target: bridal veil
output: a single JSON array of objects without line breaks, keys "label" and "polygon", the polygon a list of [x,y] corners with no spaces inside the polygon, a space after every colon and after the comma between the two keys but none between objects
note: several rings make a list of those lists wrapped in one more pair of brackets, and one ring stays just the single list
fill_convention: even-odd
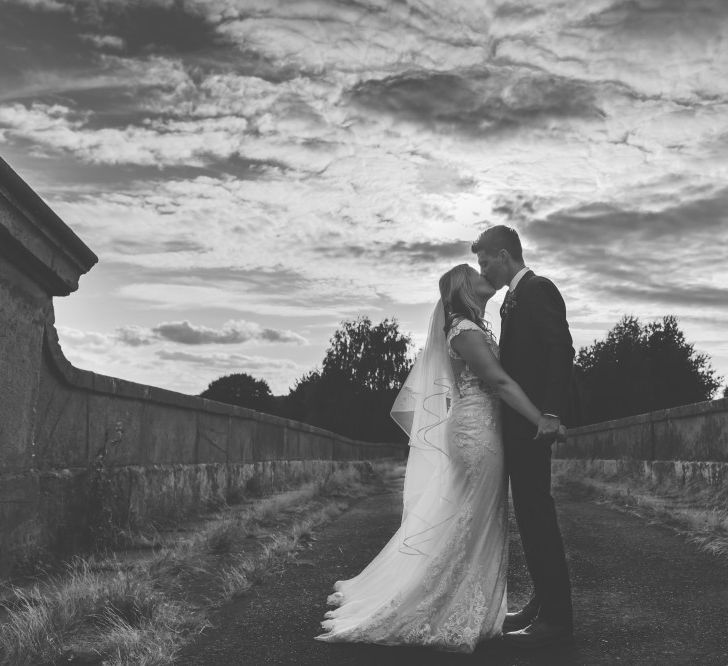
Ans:
[{"label": "bridal veil", "polygon": [[[429,551],[427,544],[433,539],[436,524],[432,520],[432,514],[423,515],[415,510],[425,492],[438,498],[445,507],[449,502],[450,480],[449,474],[450,460],[446,438],[446,425],[455,381],[449,357],[446,350],[445,317],[443,305],[439,299],[431,315],[426,342],[392,407],[391,416],[409,437],[409,451],[404,484],[402,525],[403,529],[401,550],[415,554],[423,554]],[[442,519],[442,511],[437,514]]]}]

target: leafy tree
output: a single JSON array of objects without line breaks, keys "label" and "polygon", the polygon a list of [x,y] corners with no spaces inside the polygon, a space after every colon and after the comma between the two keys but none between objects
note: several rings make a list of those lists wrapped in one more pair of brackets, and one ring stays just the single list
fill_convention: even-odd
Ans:
[{"label": "leafy tree", "polygon": [[318,370],[314,370],[307,373],[297,380],[294,386],[286,397],[285,404],[285,416],[292,419],[309,423],[313,425],[315,424],[311,417],[311,407],[315,401],[321,374]]},{"label": "leafy tree", "polygon": [[368,317],[360,317],[355,320],[342,322],[330,340],[330,346],[323,361],[323,375],[339,375],[358,390],[381,391],[399,388],[406,378],[412,363],[409,355],[410,337],[400,333],[396,320],[386,319],[375,327]]},{"label": "leafy tree", "polygon": [[624,316],[608,334],[606,338],[580,350],[576,361],[577,383],[579,389],[583,423],[593,423],[711,399],[722,381],[711,368],[709,356],[695,352],[693,344],[688,344],[675,316],[667,316],[660,320],[642,325],[636,316]]},{"label": "leafy tree", "polygon": [[374,441],[402,441],[402,433],[389,417],[391,406],[412,365],[409,351],[411,343],[410,337],[400,332],[397,321],[386,319],[375,326],[367,316],[344,322],[331,338],[320,370],[312,371],[299,380],[288,396],[288,413],[293,418],[301,418],[310,423],[353,438]]},{"label": "leafy tree", "polygon": [[207,389],[200,394],[204,398],[266,412],[273,411],[273,397],[266,381],[257,379],[246,373],[233,373],[219,378],[210,383]]}]

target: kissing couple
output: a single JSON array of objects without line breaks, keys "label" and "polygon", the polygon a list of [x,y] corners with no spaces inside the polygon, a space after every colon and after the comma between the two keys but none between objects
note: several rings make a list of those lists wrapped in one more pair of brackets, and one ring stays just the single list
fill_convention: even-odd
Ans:
[{"label": "kissing couple", "polygon": [[[515,229],[500,224],[486,229],[470,249],[477,255],[480,271],[466,264],[455,266],[439,279],[440,298],[431,317],[427,340],[392,408],[392,416],[409,435],[409,452],[404,483],[402,523],[396,533],[361,573],[349,580],[337,581],[327,603],[338,607],[326,613],[322,634],[315,638],[323,641],[428,646],[447,651],[472,652],[479,642],[501,637],[514,647],[535,648],[572,643],[573,630],[570,582],[551,489],[551,444],[566,437],[561,419],[566,415],[574,351],[561,295],[554,284],[525,267],[520,239]],[[507,613],[508,515],[507,491],[509,479],[514,509],[533,589],[529,603],[517,612]],[[502,325],[498,344],[483,319],[486,302],[504,285],[509,287],[501,309]]]}]

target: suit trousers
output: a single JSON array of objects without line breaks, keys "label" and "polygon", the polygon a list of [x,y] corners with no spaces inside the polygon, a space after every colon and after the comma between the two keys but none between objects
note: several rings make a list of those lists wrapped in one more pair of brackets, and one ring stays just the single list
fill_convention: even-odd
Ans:
[{"label": "suit trousers", "polygon": [[573,622],[570,583],[562,539],[557,520],[554,501],[551,492],[551,446],[541,441],[522,435],[509,438],[506,432],[505,452],[514,508],[528,569],[534,585],[534,595],[528,606],[536,605],[540,620],[571,627]]}]

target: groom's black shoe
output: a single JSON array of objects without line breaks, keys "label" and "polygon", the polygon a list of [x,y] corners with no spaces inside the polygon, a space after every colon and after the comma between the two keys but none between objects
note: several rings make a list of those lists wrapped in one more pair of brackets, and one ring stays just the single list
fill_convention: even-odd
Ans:
[{"label": "groom's black shoe", "polygon": [[537,619],[527,627],[517,631],[505,633],[503,637],[507,645],[520,648],[531,649],[559,646],[564,646],[573,644],[573,631],[571,627],[567,626],[549,623],[543,620]]},{"label": "groom's black shoe", "polygon": [[507,613],[504,622],[502,630],[504,634],[510,632],[518,631],[527,627],[535,620],[538,613],[538,608],[534,609],[528,606],[519,611],[512,613]]}]

